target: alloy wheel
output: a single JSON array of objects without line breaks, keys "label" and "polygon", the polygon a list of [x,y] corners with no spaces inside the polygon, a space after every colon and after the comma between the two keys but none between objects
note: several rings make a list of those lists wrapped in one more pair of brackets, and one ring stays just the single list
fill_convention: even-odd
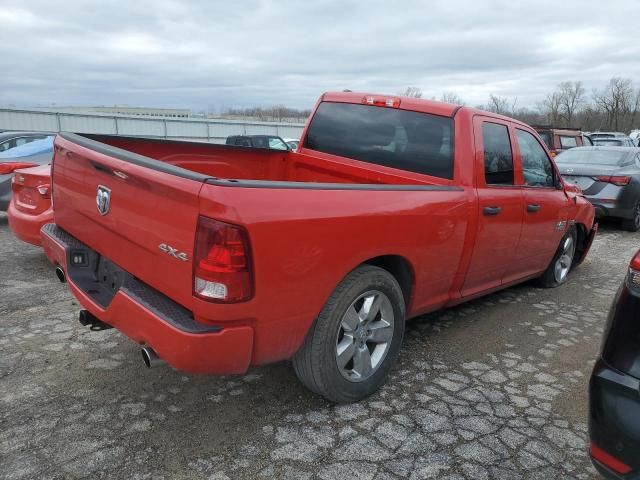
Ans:
[{"label": "alloy wheel", "polygon": [[575,244],[573,236],[568,236],[563,242],[562,247],[562,251],[554,266],[554,274],[555,280],[559,283],[563,283],[566,279],[571,268],[575,251]]},{"label": "alloy wheel", "polygon": [[344,378],[352,382],[361,382],[372,376],[381,365],[389,350],[393,338],[395,317],[393,307],[388,296],[377,290],[363,292],[346,310],[342,317],[336,341],[336,360],[338,368]]}]

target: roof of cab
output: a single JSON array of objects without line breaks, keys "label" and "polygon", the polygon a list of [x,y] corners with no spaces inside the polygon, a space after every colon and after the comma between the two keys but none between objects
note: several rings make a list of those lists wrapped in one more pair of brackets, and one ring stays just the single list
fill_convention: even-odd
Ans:
[{"label": "roof of cab", "polygon": [[443,116],[452,117],[462,106],[418,98],[406,97],[399,95],[388,95],[376,93],[354,92],[327,92],[321,97],[321,101],[333,102],[352,103],[356,104],[363,103],[364,97],[375,97],[385,99],[391,98],[400,100],[400,109],[415,111]]},{"label": "roof of cab", "polygon": [[471,116],[478,115],[486,116],[514,123],[526,127],[531,128],[530,126],[516,119],[499,114],[465,106],[447,103],[434,100],[429,100],[420,98],[406,97],[399,95],[389,95],[376,93],[356,92],[347,91],[349,92],[329,92],[325,93],[321,96],[319,101],[351,103],[358,104],[364,104],[365,97],[371,97],[383,99],[387,99],[391,98],[400,100],[399,108],[403,110],[407,110],[449,117],[454,117],[459,111],[464,110]]}]

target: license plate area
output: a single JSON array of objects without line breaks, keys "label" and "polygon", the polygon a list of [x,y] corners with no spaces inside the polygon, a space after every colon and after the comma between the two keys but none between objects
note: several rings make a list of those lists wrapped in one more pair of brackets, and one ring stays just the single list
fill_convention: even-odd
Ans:
[{"label": "license plate area", "polygon": [[112,262],[103,257],[98,257],[98,266],[96,274],[98,282],[102,288],[107,290],[114,295],[121,288],[124,283],[125,277],[125,272],[119,267]]},{"label": "license plate area", "polygon": [[79,288],[101,307],[106,308],[111,302],[116,293],[121,289],[126,280],[130,275],[114,263],[87,247],[73,247],[68,253],[67,275]]}]

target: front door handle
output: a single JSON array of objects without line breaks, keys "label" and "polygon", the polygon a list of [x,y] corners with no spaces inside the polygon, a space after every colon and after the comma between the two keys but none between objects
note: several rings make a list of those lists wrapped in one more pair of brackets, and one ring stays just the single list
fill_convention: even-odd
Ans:
[{"label": "front door handle", "polygon": [[527,207],[527,212],[531,212],[533,213],[539,211],[541,207],[539,204],[528,204]]},{"label": "front door handle", "polygon": [[489,206],[483,208],[483,214],[486,216],[493,216],[497,215],[501,213],[502,208],[497,206]]}]

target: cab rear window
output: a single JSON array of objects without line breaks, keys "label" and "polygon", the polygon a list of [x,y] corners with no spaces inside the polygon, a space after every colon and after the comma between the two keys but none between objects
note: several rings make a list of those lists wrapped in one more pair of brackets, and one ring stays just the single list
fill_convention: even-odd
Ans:
[{"label": "cab rear window", "polygon": [[308,129],[305,147],[318,151],[376,164],[443,178],[453,179],[453,119],[429,114],[375,106],[328,102],[324,102],[318,108]]}]

